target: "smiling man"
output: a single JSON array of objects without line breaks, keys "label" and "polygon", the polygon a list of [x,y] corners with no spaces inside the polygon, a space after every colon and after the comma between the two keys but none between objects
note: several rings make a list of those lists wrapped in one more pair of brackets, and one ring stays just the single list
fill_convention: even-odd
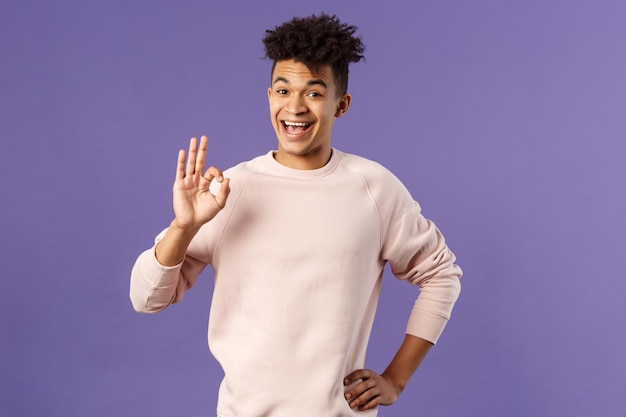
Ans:
[{"label": "smiling man", "polygon": [[[157,312],[182,299],[208,264],[214,268],[215,285],[209,321],[209,346],[225,372],[220,390],[217,413],[219,417],[306,417],[375,416],[379,405],[392,405],[444,328],[459,293],[461,271],[436,226],[421,215],[420,207],[396,177],[377,163],[333,149],[331,142],[334,122],[348,111],[352,99],[347,90],[349,64],[362,59],[363,46],[353,27],[325,14],[295,19],[267,32],[264,42],[267,56],[274,62],[268,94],[271,119],[278,142],[277,149],[223,172],[213,166],[205,170],[208,138],[191,139],[188,152],[179,151],[173,195],[175,217],[168,228],[156,237],[155,246],[139,256],[131,275],[131,299],[137,312]],[[388,262],[394,275],[420,288],[402,344],[384,372],[364,369],[365,354],[378,300],[384,266]]]},{"label": "smiling man", "polygon": [[329,161],[331,154],[331,137],[335,119],[346,113],[352,97],[344,91],[339,91],[334,79],[333,70],[327,63],[315,68],[293,59],[277,61],[274,66],[272,86],[268,90],[271,118],[278,140],[278,150],[275,155],[276,160],[282,164],[297,169],[314,169],[321,168]]}]

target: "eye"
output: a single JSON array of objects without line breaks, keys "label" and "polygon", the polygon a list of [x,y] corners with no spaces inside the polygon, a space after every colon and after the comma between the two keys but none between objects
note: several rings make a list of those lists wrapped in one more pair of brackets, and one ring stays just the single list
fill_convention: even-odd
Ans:
[{"label": "eye", "polygon": [[320,97],[323,96],[319,93],[315,91],[313,91],[308,93],[308,96],[313,97]]},{"label": "eye", "polygon": [[285,89],[278,89],[277,88],[276,93],[281,95],[285,95],[287,94],[287,90]]}]

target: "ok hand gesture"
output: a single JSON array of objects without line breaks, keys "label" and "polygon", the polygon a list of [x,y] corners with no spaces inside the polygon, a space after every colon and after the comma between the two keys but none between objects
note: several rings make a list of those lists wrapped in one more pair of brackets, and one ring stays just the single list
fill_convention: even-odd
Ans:
[{"label": "ok hand gesture", "polygon": [[[179,151],[176,173],[176,177],[173,188],[173,202],[175,217],[173,224],[183,230],[196,230],[216,216],[219,211],[224,208],[230,190],[229,185],[229,179],[224,179],[221,170],[212,166],[203,173],[207,154],[208,140],[207,136],[201,136],[199,147],[197,138],[190,139],[188,156],[183,149]],[[214,178],[222,185],[216,195],[209,192],[209,185]]]}]

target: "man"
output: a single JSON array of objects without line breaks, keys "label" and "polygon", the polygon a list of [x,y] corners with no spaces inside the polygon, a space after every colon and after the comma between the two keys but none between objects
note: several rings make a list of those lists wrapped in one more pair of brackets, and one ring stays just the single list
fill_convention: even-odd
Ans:
[{"label": "man", "polygon": [[[332,148],[331,139],[334,122],[348,111],[352,98],[347,92],[348,64],[362,59],[363,45],[354,35],[356,28],[324,14],[288,22],[265,34],[266,56],[274,61],[268,95],[271,118],[278,141],[277,149],[223,172],[212,166],[205,171],[208,138],[191,139],[188,152],[179,151],[173,195],[175,217],[169,228],[157,237],[155,246],[139,256],[131,276],[131,299],[137,312],[157,312],[180,300],[208,264],[214,268],[215,286],[209,321],[209,346],[226,373],[219,392],[218,417],[376,416],[378,405],[392,405],[441,333],[458,296],[461,272],[437,228],[420,214],[420,208],[397,178],[379,164]],[[386,370],[380,374],[363,368],[367,344],[377,304],[384,264],[388,261],[395,276],[420,286],[420,293],[408,322],[405,339]]]}]

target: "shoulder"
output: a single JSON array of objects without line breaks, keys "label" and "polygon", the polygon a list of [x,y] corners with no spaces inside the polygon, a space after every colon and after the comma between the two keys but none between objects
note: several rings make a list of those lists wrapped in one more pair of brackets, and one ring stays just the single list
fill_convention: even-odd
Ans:
[{"label": "shoulder", "polygon": [[400,180],[388,169],[379,163],[366,158],[346,153],[341,153],[341,163],[345,170],[348,170],[354,174],[359,175],[365,186],[369,195],[373,202],[379,215],[384,228],[389,226],[396,219],[403,216],[408,213],[412,213],[419,212],[419,206],[413,198],[408,190]]},{"label": "shoulder", "polygon": [[380,194],[388,195],[397,193],[404,194],[408,194],[408,191],[402,183],[388,168],[377,162],[358,155],[351,154],[338,151],[340,155],[343,168],[357,175],[360,175],[371,191],[376,191],[375,198]]},{"label": "shoulder", "polygon": [[379,163],[375,161],[368,159],[364,157],[353,154],[340,151],[335,149],[334,151],[339,155],[341,160],[341,164],[345,167],[355,172],[368,173],[382,173],[389,172],[389,170]]}]

